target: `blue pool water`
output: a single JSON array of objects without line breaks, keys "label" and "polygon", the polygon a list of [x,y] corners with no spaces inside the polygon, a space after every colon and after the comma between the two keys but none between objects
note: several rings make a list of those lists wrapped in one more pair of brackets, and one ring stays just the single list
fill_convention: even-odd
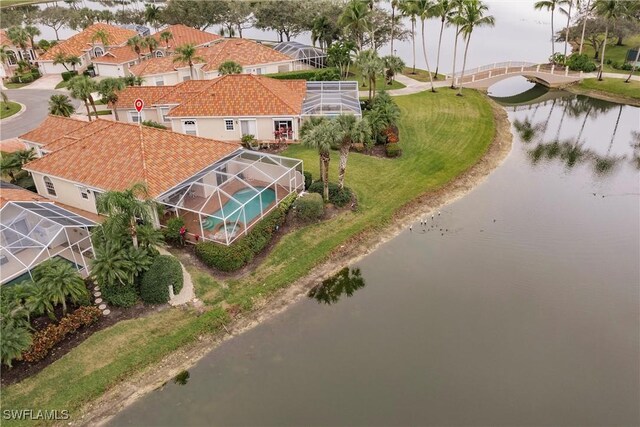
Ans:
[{"label": "blue pool water", "polygon": [[[243,210],[234,211],[244,204],[244,211],[246,215],[247,224],[260,215],[261,209],[261,200],[262,206],[266,209],[271,203],[275,201],[276,196],[274,190],[270,188],[260,187],[256,187],[255,189],[247,188],[237,191],[232,195],[236,200],[231,199],[219,210],[215,212],[202,223],[204,229],[211,230],[215,228],[222,220],[218,218],[214,218],[214,216],[223,217],[228,214],[227,221],[234,222],[240,218],[240,222],[244,222]],[[253,197],[257,194],[264,190],[259,197]]]}]

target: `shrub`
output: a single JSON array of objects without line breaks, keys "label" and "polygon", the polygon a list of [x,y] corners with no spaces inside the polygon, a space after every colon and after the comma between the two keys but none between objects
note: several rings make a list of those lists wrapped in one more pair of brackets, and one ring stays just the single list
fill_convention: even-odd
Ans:
[{"label": "shrub", "polygon": [[309,187],[312,183],[313,182],[311,173],[307,171],[304,171],[304,177],[305,187],[304,185],[305,190],[308,190]]},{"label": "shrub", "polygon": [[175,217],[168,220],[166,226],[163,230],[165,241],[171,244],[176,245],[181,245],[185,243],[182,241],[182,237],[180,234],[180,230],[185,224],[183,219],[179,217]]},{"label": "shrub", "polygon": [[334,68],[327,68],[319,70],[301,70],[289,72],[270,74],[266,76],[277,79],[298,79],[310,81],[316,81],[323,80],[317,76],[330,77],[332,76],[331,72],[335,72],[338,76],[339,81],[339,75],[338,71]]},{"label": "shrub", "polygon": [[55,345],[64,339],[69,334],[74,332],[80,328],[94,323],[101,317],[102,313],[100,309],[94,306],[90,306],[79,308],[72,313],[62,318],[58,324],[51,324],[44,329],[35,333],[33,339],[31,347],[22,355],[25,361],[30,362],[35,362],[44,359]]},{"label": "shrub", "polygon": [[392,144],[394,143],[390,144],[387,144],[385,147],[386,156],[392,158],[398,157],[402,155],[402,151],[398,144]]},{"label": "shrub", "polygon": [[394,124],[389,126],[382,131],[382,133],[386,138],[386,142],[389,143],[398,143],[399,141],[399,131],[398,127]]},{"label": "shrub", "polygon": [[12,83],[29,83],[33,81],[34,79],[32,74],[30,73],[27,73],[23,74],[18,74],[12,77],[11,80]]},{"label": "shrub", "polygon": [[586,54],[577,54],[577,53],[569,56],[567,60],[567,65],[571,70],[575,71],[592,72],[596,70],[597,66],[593,60]]},{"label": "shrub", "polygon": [[306,222],[314,222],[321,218],[324,214],[324,203],[320,194],[316,193],[310,193],[298,198],[293,205],[295,216],[299,219]]},{"label": "shrub", "polygon": [[[329,202],[339,207],[343,207],[349,203],[352,199],[352,191],[348,188],[340,189],[338,185],[329,181]],[[314,193],[323,194],[324,187],[322,181],[316,181],[310,186],[308,191]]]},{"label": "shrub", "polygon": [[63,81],[67,82],[68,81],[75,76],[79,75],[77,71],[66,71],[61,73],[61,78],[62,76]]},{"label": "shrub", "polygon": [[154,121],[148,120],[146,120],[142,122],[142,125],[154,128],[161,129],[167,129],[167,126],[165,126],[161,124]]},{"label": "shrub", "polygon": [[365,150],[365,144],[361,143],[355,143],[351,145],[351,149],[356,152],[359,153],[363,153]]},{"label": "shrub", "polygon": [[142,277],[140,289],[140,294],[143,301],[150,304],[159,304],[168,303],[170,296],[168,287],[172,285],[174,294],[178,294],[183,286],[183,275],[181,263],[175,257],[167,255],[160,255],[155,260],[151,267]]},{"label": "shrub", "polygon": [[340,76],[339,72],[335,69],[329,68],[317,70],[314,76],[308,80],[313,81],[336,81],[340,80]]},{"label": "shrub", "polygon": [[101,287],[102,298],[114,306],[126,308],[135,305],[138,300],[138,293],[134,283],[123,285],[119,283],[115,283],[111,284],[103,284]]},{"label": "shrub", "polygon": [[238,270],[248,263],[261,251],[268,245],[274,233],[284,222],[286,214],[296,198],[296,194],[292,194],[287,197],[271,212],[261,220],[249,231],[247,235],[237,240],[229,246],[225,246],[214,242],[201,242],[195,245],[195,253],[197,257],[209,266],[221,271],[230,272]]}]

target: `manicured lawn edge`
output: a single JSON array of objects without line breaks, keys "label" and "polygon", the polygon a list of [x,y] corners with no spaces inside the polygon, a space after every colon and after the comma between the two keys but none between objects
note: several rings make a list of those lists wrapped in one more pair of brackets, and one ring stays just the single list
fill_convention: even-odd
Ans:
[{"label": "manicured lawn edge", "polygon": [[0,102],[0,119],[4,119],[12,116],[16,114],[21,111],[22,107],[21,104],[11,101],[8,102],[9,109],[6,109],[6,105],[4,103]]},{"label": "manicured lawn edge", "polygon": [[604,100],[618,103],[622,103],[635,106],[640,106],[640,82],[632,79],[629,83],[625,83],[625,79],[611,78],[604,78],[603,81],[599,81],[595,78],[591,78],[565,88],[574,93],[585,95]]},{"label": "manicured lawn edge", "polygon": [[[422,82],[429,82],[430,80],[427,71],[422,69],[417,68],[415,69],[416,73],[413,75],[413,67],[405,67],[401,74],[412,79]],[[437,81],[441,81],[446,79],[445,75],[438,73],[437,78],[432,70],[432,74],[434,78],[434,82]]]}]

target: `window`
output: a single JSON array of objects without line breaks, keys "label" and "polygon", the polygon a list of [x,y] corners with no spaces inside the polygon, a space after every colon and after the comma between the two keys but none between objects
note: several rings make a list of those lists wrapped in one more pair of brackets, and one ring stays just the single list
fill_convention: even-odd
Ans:
[{"label": "window", "polygon": [[133,123],[138,123],[142,120],[141,115],[142,117],[142,112],[138,113],[137,111],[130,111],[129,113],[130,117],[130,121]]},{"label": "window", "polygon": [[158,50],[155,52],[155,56],[158,57],[164,57],[164,53],[162,51]]},{"label": "window", "polygon": [[197,131],[196,122],[195,120],[183,120],[183,131],[185,134],[192,135],[197,135]]},{"label": "window", "polygon": [[155,82],[156,86],[164,86],[164,77],[162,76],[155,78]]},{"label": "window", "polygon": [[292,124],[294,122],[290,119],[281,120],[281,119],[279,120],[274,120],[274,134],[276,138],[293,139],[293,128]]},{"label": "window", "polygon": [[257,75],[261,75],[263,73],[262,68],[256,68],[255,71]]},{"label": "window", "polygon": [[17,58],[15,52],[11,51],[8,51],[7,54],[7,58],[9,65],[16,65],[17,63]]},{"label": "window", "polygon": [[43,179],[45,184],[45,188],[46,188],[48,194],[52,196],[57,197],[56,191],[53,183],[50,179],[50,178],[45,176]]},{"label": "window", "polygon": [[184,75],[182,78],[183,81],[187,81],[191,80],[191,76],[189,75]]},{"label": "window", "polygon": [[168,122],[171,120],[168,118],[168,114],[170,109],[169,107],[163,107],[159,109],[161,110],[160,111],[162,119],[164,122]]},{"label": "window", "polygon": [[234,129],[234,120],[232,119],[225,119],[225,129],[228,131],[233,131]]},{"label": "window", "polygon": [[98,46],[97,45],[94,49],[94,55],[96,58],[101,56],[104,55],[104,50],[102,47]]},{"label": "window", "polygon": [[88,200],[89,198],[89,190],[85,187],[78,187],[79,189],[80,194],[82,198],[83,199]]}]

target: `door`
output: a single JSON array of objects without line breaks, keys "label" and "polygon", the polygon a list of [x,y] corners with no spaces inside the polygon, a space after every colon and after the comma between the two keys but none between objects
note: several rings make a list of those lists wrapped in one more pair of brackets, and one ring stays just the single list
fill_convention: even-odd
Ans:
[{"label": "door", "polygon": [[240,120],[241,132],[243,136],[246,135],[253,135],[257,140],[257,130],[256,121],[254,120]]}]

